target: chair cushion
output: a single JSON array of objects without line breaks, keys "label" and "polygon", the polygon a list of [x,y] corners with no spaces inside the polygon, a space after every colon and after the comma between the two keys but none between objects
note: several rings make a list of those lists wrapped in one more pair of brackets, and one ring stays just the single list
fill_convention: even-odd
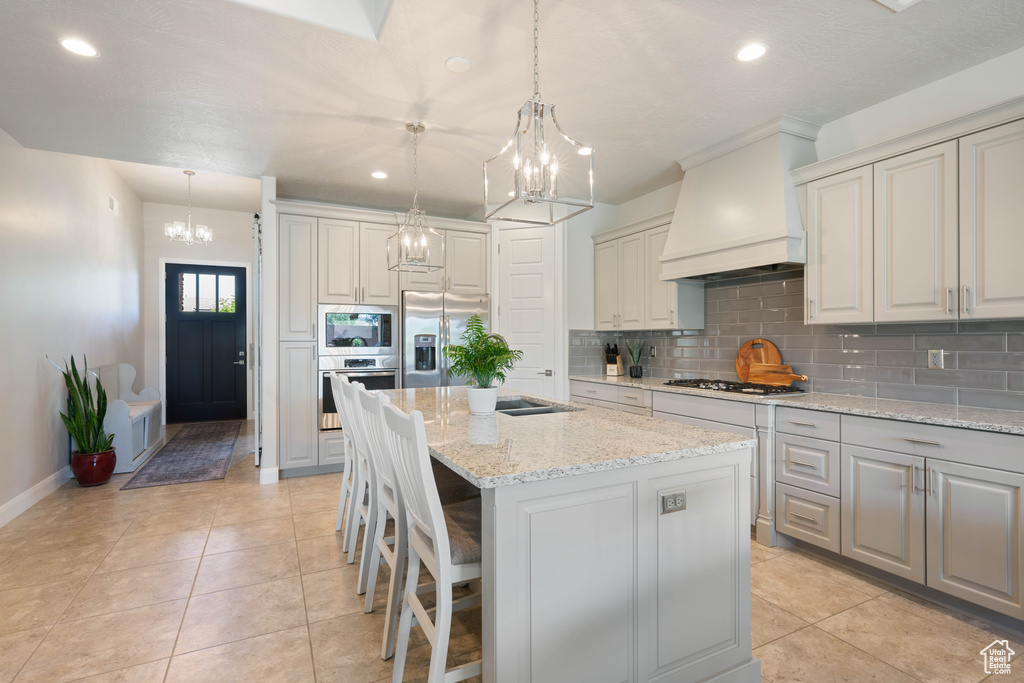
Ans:
[{"label": "chair cushion", "polygon": [[451,549],[451,560],[453,565],[477,563],[481,561],[481,499],[479,497],[443,506]]},{"label": "chair cushion", "polygon": [[441,463],[434,461],[432,466],[435,483],[442,506],[480,496],[480,490],[462,477]]}]

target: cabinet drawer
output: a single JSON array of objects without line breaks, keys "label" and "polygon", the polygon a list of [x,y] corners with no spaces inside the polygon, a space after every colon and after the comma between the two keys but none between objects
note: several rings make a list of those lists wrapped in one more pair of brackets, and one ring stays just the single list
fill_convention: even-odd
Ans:
[{"label": "cabinet drawer", "polygon": [[647,409],[640,405],[629,405],[621,403],[618,406],[618,410],[621,412],[647,416]]},{"label": "cabinet drawer", "polygon": [[1024,437],[1016,435],[864,417],[843,415],[841,420],[844,443],[979,466],[1024,473],[1024,459],[1020,458],[1024,450]]},{"label": "cabinet drawer", "polygon": [[652,396],[652,404],[655,411],[744,427],[754,428],[754,420],[755,404],[749,403],[674,393],[655,391]]},{"label": "cabinet drawer", "polygon": [[840,414],[779,406],[776,415],[776,430],[780,432],[836,441],[840,441]]},{"label": "cabinet drawer", "polygon": [[594,382],[589,382],[572,380],[570,383],[570,394],[573,395],[617,403],[618,401],[618,387],[614,385]]},{"label": "cabinet drawer", "polygon": [[776,525],[778,531],[796,538],[837,553],[840,551],[840,510],[839,499],[779,483],[776,485],[777,511]]},{"label": "cabinet drawer", "polygon": [[646,405],[644,389],[637,387],[618,387],[618,402],[623,405],[644,407]]},{"label": "cabinet drawer", "polygon": [[839,444],[835,442],[786,434],[776,434],[776,480],[782,482],[832,496],[838,496],[840,491]]}]

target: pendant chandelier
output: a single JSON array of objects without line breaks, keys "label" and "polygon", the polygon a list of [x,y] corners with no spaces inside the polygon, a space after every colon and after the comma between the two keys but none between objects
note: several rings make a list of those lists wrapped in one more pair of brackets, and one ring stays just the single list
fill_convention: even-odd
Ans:
[{"label": "pendant chandelier", "polygon": [[186,170],[182,172],[187,176],[188,188],[188,199],[187,222],[176,221],[165,223],[165,235],[169,240],[183,242],[188,245],[196,243],[207,245],[212,241],[212,230],[205,225],[192,225],[191,214],[191,177],[195,175],[194,171]]},{"label": "pendant chandelier", "polygon": [[486,219],[505,220],[534,225],[551,225],[593,208],[593,148],[575,141],[564,132],[555,117],[555,105],[542,101],[539,88],[539,0],[534,0],[534,94],[519,110],[515,132],[499,153],[484,162],[484,192]]},{"label": "pendant chandelier", "polygon": [[406,129],[413,134],[413,170],[414,194],[411,208],[398,223],[398,231],[387,238],[388,264],[389,271],[425,273],[444,268],[445,258],[444,237],[429,225],[425,213],[418,207],[418,135],[425,131],[425,125],[418,123],[406,123]]}]

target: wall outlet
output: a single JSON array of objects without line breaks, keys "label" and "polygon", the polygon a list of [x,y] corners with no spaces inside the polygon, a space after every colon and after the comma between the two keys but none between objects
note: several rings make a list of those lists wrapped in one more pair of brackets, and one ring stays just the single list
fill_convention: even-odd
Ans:
[{"label": "wall outlet", "polygon": [[944,369],[944,354],[943,350],[928,350],[928,369]]},{"label": "wall outlet", "polygon": [[652,345],[652,346],[648,347],[650,348],[650,355],[651,359],[656,357],[656,347]]}]

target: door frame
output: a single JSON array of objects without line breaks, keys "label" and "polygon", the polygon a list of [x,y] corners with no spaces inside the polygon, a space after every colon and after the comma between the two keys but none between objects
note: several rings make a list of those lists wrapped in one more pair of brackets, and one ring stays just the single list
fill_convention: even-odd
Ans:
[{"label": "door frame", "polygon": [[159,388],[161,399],[161,424],[166,424],[166,358],[167,354],[166,343],[166,264],[231,267],[245,269],[246,312],[246,370],[247,374],[246,389],[246,413],[248,421],[255,419],[253,395],[254,389],[255,360],[250,361],[250,357],[259,351],[254,346],[252,323],[253,323],[252,282],[252,264],[245,262],[159,257],[158,291],[158,342]]}]

